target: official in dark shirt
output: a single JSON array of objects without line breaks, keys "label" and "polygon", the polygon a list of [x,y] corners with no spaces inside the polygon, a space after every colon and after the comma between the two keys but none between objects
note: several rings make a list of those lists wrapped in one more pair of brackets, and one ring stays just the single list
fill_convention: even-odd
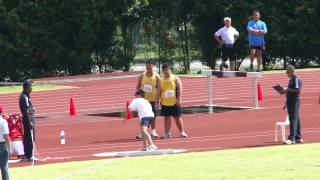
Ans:
[{"label": "official in dark shirt", "polygon": [[26,160],[31,161],[33,157],[33,143],[31,133],[33,133],[33,138],[35,133],[34,130],[34,126],[35,120],[34,116],[35,112],[30,96],[30,94],[32,91],[32,84],[30,80],[26,80],[23,84],[23,91],[20,96],[19,101],[20,110],[22,114],[22,119],[24,131],[23,142],[25,155],[24,155]]},{"label": "official in dark shirt", "polygon": [[295,74],[295,70],[294,66],[290,65],[289,65],[286,70],[287,75],[290,79],[288,84],[288,88],[283,90],[282,94],[286,94],[286,102],[283,108],[285,109],[287,108],[290,124],[290,134],[287,141],[283,142],[286,144],[290,144],[301,143],[303,142],[301,134],[300,117],[299,115],[300,111],[300,97],[302,85],[301,79]]}]

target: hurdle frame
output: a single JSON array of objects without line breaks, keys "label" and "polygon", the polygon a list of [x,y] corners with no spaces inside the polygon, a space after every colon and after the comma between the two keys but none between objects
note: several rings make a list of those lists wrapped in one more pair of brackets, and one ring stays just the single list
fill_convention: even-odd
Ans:
[{"label": "hurdle frame", "polygon": [[209,113],[213,113],[213,105],[212,100],[213,102],[212,89],[212,78],[213,76],[218,77],[244,77],[251,78],[252,80],[253,100],[253,108],[255,109],[259,108],[258,95],[257,89],[258,79],[262,77],[262,73],[260,72],[248,72],[230,71],[226,71],[206,70],[202,70],[202,75],[203,75],[207,76],[208,82],[208,101]]}]

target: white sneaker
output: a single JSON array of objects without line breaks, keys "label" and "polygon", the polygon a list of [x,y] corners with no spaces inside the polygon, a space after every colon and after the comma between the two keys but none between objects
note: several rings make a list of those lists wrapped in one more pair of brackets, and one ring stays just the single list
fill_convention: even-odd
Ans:
[{"label": "white sneaker", "polygon": [[142,133],[140,132],[136,135],[136,139],[142,139]]},{"label": "white sneaker", "polygon": [[188,136],[185,132],[181,132],[180,135],[181,138],[187,138]]},{"label": "white sneaker", "polygon": [[163,139],[170,139],[171,137],[171,133],[169,132],[170,133],[166,133],[160,138]]},{"label": "white sneaker", "polygon": [[286,140],[282,143],[285,144],[295,144],[295,141],[287,140]]},{"label": "white sneaker", "polygon": [[150,151],[153,151],[158,149],[156,145],[153,144],[151,145],[147,148],[149,152]]},{"label": "white sneaker", "polygon": [[157,135],[156,131],[153,131],[150,133],[152,139],[153,138],[158,138],[158,133]]}]

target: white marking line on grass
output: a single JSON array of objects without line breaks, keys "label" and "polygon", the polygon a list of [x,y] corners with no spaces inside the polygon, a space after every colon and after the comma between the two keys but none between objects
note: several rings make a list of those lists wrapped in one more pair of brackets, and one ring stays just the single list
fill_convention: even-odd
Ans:
[{"label": "white marking line on grass", "polygon": [[55,179],[58,180],[69,179],[71,177],[80,176],[78,175],[94,172],[100,169],[106,165],[109,164],[111,164],[113,160],[112,159],[108,159],[108,160],[103,161],[100,163],[94,166],[89,167],[85,169],[81,169],[77,171],[75,171],[65,175],[56,177]]},{"label": "white marking line on grass", "polygon": [[173,154],[186,152],[188,150],[180,149],[157,149],[159,150],[145,151],[128,151],[112,152],[108,152],[93,154],[93,156],[98,157],[127,157],[138,156],[155,155]]},{"label": "white marking line on grass", "polygon": [[287,161],[289,160],[282,161],[284,160],[276,161],[271,161],[259,160],[245,159],[237,157],[232,157],[228,158],[222,158],[225,159],[234,161],[238,161],[247,163],[268,164],[275,165],[273,164],[288,165],[292,165],[296,166],[300,165],[304,166],[319,167],[320,167],[320,163],[313,163],[297,161]]}]

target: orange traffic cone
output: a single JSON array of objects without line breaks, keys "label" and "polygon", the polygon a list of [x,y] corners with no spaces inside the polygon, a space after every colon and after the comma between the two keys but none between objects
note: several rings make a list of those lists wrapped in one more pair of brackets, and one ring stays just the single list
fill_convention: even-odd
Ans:
[{"label": "orange traffic cone", "polygon": [[263,100],[261,87],[260,84],[260,83],[257,84],[258,96],[258,101],[262,101]]},{"label": "orange traffic cone", "polygon": [[126,109],[127,115],[127,119],[132,119],[133,117],[133,115],[131,111],[130,112],[128,108],[131,102],[131,100],[127,100],[126,103]]},{"label": "orange traffic cone", "polygon": [[73,99],[74,98],[70,98],[70,116],[73,116],[77,114],[76,111],[75,105]]}]

